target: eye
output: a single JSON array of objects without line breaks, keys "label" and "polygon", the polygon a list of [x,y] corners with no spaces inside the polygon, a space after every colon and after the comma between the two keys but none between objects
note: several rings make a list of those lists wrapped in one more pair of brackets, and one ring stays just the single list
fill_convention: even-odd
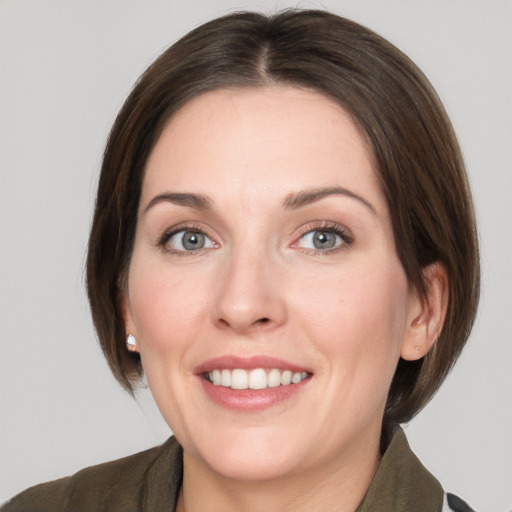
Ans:
[{"label": "eye", "polygon": [[325,231],[315,230],[309,232],[302,236],[299,243],[301,247],[319,250],[332,249],[340,245],[343,241],[340,235],[331,231]]},{"label": "eye", "polygon": [[340,227],[323,226],[316,229],[311,229],[303,234],[294,245],[294,247],[299,247],[306,250],[313,251],[316,253],[328,253],[352,244],[353,240],[351,235],[347,231]]},{"label": "eye", "polygon": [[162,242],[166,249],[172,252],[192,252],[204,249],[216,247],[216,244],[205,234],[199,231],[184,229],[167,235]]}]

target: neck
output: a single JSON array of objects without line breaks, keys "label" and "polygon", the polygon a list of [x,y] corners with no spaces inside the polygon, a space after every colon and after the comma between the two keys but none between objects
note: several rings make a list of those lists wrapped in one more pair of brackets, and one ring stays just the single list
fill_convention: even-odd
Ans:
[{"label": "neck", "polygon": [[184,453],[184,473],[183,484],[178,503],[177,512],[195,512],[207,510],[229,512],[267,512],[272,509],[282,512],[291,512],[335,510],[341,512],[354,512],[363,499],[379,464],[379,438],[364,447],[364,457],[360,450],[351,449],[349,454],[324,462],[321,466],[287,475],[277,479],[245,480],[229,478],[215,472],[200,460]]}]

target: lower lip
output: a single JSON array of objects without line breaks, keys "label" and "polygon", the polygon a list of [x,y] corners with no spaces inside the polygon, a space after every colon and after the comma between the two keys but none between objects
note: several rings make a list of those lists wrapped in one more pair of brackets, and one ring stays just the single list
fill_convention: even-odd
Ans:
[{"label": "lower lip", "polygon": [[243,390],[235,390],[231,388],[215,385],[201,377],[199,377],[204,390],[210,399],[216,403],[226,408],[245,412],[258,411],[269,408],[276,404],[283,402],[300,392],[309,381],[309,378],[296,384],[285,385],[259,390],[253,390],[249,389]]}]

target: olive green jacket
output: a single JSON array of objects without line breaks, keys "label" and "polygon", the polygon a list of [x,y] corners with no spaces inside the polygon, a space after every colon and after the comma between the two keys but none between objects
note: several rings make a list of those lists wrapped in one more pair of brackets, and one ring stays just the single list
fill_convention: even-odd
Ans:
[{"label": "olive green jacket", "polygon": [[[1,512],[174,512],[182,482],[183,466],[182,448],[173,436],[166,443],[161,446],[118,460],[84,469],[72,476],[35,486],[21,493],[3,506]],[[356,512],[441,512],[445,496],[441,485],[425,468],[410,449],[402,429],[396,428],[376,474],[363,501]]]}]

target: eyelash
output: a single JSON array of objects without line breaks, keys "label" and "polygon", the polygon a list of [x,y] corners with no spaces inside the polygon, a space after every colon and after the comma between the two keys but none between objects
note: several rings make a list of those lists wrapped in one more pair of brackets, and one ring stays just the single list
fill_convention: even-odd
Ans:
[{"label": "eyelash", "polygon": [[199,254],[203,249],[194,250],[186,251],[171,249],[167,248],[166,245],[173,236],[181,232],[192,232],[205,235],[207,237],[211,240],[214,238],[206,233],[204,227],[199,225],[193,224],[177,225],[165,232],[158,240],[157,244],[164,252],[179,256],[195,256]]},{"label": "eyelash", "polygon": [[[309,233],[317,231],[332,233],[340,237],[342,241],[341,244],[330,249],[316,249],[298,248],[308,255],[328,255],[351,247],[354,242],[354,238],[351,232],[346,228],[336,223],[327,221],[310,224],[301,228],[295,242],[290,246],[296,248],[300,240]],[[194,256],[199,254],[203,249],[185,251],[166,248],[166,245],[173,236],[183,231],[188,231],[203,234],[213,241],[213,237],[206,233],[204,227],[196,224],[177,225],[165,232],[159,239],[157,244],[164,252],[179,256]]]},{"label": "eyelash", "polygon": [[300,240],[307,234],[315,231],[332,233],[340,237],[342,241],[340,245],[330,249],[302,249],[303,252],[308,255],[328,255],[350,248],[353,244],[355,240],[353,234],[346,228],[336,223],[328,221],[324,221],[319,223],[310,224],[301,228],[297,241],[292,244],[292,247],[297,245]]}]

